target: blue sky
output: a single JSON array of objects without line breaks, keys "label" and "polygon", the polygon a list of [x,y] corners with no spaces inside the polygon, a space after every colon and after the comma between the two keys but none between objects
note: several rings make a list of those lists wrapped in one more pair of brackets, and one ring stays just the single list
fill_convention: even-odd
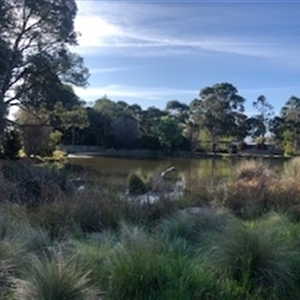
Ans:
[{"label": "blue sky", "polygon": [[77,94],[90,104],[105,95],[114,101],[123,100],[129,103],[137,103],[144,108],[151,106],[164,108],[168,100],[177,100],[187,103],[198,97],[200,89],[221,82],[231,82],[246,99],[246,112],[250,115],[255,113],[251,104],[261,94],[265,95],[277,113],[291,95],[300,96],[300,2],[292,1],[147,1],[96,1],[78,0],[78,13],[75,24],[77,31],[81,33],[78,46],[74,50],[82,55],[91,74],[88,89],[76,89]]}]

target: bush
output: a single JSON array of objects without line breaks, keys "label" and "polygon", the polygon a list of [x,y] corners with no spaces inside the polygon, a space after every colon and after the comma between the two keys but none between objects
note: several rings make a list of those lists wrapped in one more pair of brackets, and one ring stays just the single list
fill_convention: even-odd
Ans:
[{"label": "bush", "polygon": [[262,180],[266,178],[270,177],[270,171],[268,167],[263,163],[259,161],[251,160],[249,161],[245,161],[241,163],[237,166],[235,170],[236,178],[238,180]]},{"label": "bush", "polygon": [[217,235],[209,253],[209,267],[214,274],[223,281],[233,280],[242,285],[246,293],[252,293],[253,291],[261,289],[272,294],[268,295],[271,299],[273,294],[276,299],[294,299],[297,284],[294,269],[294,263],[298,261],[299,254],[291,245],[286,237],[277,230],[269,227],[255,228],[239,225],[241,226],[231,226],[222,235]]},{"label": "bush", "polygon": [[144,182],[141,177],[140,177],[135,173],[133,173],[129,175],[129,180],[128,178],[129,186],[129,193],[135,195],[141,195],[147,192],[147,187],[145,183]]},{"label": "bush", "polygon": [[247,149],[247,143],[244,141],[242,141],[238,143],[237,148],[239,151],[242,151]]},{"label": "bush", "polygon": [[35,206],[43,201],[50,202],[56,199],[61,192],[66,191],[67,178],[65,173],[45,168],[27,165],[20,163],[4,163],[2,170],[4,179],[15,186],[10,196],[10,200],[15,202],[20,201],[31,206]]},{"label": "bush", "polygon": [[5,158],[12,159],[16,159],[18,156],[19,150],[22,148],[20,134],[15,130],[8,130],[6,131],[5,131],[3,147],[3,155]]}]

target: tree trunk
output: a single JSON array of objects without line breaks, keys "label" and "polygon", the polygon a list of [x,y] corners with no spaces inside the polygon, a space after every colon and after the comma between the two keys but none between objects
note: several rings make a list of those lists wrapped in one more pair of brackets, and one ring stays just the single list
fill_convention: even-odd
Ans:
[{"label": "tree trunk", "polygon": [[4,100],[4,95],[1,91],[0,94],[0,136],[2,136],[5,128],[6,126],[6,117],[7,111],[6,106]]},{"label": "tree trunk", "polygon": [[76,128],[72,127],[71,132],[72,138],[72,142],[71,142],[73,146],[75,143],[75,129]]}]

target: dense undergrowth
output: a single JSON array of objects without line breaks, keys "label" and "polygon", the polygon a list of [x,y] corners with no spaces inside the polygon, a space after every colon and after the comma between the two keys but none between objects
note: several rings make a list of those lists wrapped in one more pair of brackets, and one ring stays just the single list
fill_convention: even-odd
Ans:
[{"label": "dense undergrowth", "polygon": [[106,299],[110,300],[155,299],[298,299],[300,294],[300,223],[300,186],[297,179],[300,173],[300,160],[294,159],[282,173],[276,173],[260,162],[246,162],[237,167],[232,177],[216,181],[207,180],[192,183],[183,197],[174,201],[162,195],[159,201],[152,203],[132,201],[121,196],[124,186],[99,182],[90,188],[79,192],[72,190],[68,183],[68,173],[11,163],[2,166],[0,177],[1,200],[0,225],[0,299],[77,300]]}]

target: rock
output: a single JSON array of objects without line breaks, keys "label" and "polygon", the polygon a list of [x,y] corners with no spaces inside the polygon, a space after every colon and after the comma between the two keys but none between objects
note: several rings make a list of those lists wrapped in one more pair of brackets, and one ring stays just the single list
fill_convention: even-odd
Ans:
[{"label": "rock", "polygon": [[195,216],[196,215],[200,215],[198,216],[210,214],[212,213],[212,210],[210,208],[204,207],[191,207],[186,209],[178,210],[176,213],[177,215],[183,217],[187,217],[189,215]]}]

